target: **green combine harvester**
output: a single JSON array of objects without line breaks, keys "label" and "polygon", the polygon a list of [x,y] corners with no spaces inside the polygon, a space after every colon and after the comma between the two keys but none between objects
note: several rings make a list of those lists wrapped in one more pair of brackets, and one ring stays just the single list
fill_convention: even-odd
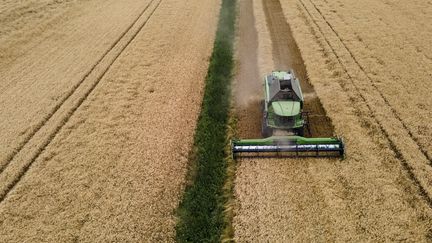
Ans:
[{"label": "green combine harvester", "polygon": [[291,70],[289,71],[274,71],[264,79],[264,99],[262,102],[262,110],[263,114],[262,123],[262,136],[265,138],[257,139],[236,139],[232,140],[232,151],[234,156],[254,156],[258,155],[269,156],[295,156],[302,157],[306,156],[323,157],[344,157],[344,144],[341,138],[308,138],[304,137],[305,129],[310,133],[308,122],[308,114],[303,111],[303,107],[304,99],[299,81]]}]

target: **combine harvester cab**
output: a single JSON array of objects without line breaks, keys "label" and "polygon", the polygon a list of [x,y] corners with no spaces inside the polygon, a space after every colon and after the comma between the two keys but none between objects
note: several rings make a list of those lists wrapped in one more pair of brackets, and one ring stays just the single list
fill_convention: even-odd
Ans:
[{"label": "combine harvester cab", "polygon": [[232,152],[234,157],[241,156],[253,157],[260,156],[269,156],[322,157],[343,157],[345,152],[343,140],[339,138],[309,138],[303,137],[305,129],[309,130],[307,113],[303,111],[303,106],[304,100],[299,80],[295,76],[292,70],[288,71],[275,71],[264,78],[264,99],[262,103],[262,136],[265,138],[255,139],[235,139],[231,141]]}]

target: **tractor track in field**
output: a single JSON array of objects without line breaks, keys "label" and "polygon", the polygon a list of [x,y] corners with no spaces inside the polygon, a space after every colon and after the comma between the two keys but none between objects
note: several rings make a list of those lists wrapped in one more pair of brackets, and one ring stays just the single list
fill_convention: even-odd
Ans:
[{"label": "tractor track in field", "polygon": [[304,105],[305,111],[310,112],[309,123],[311,134],[305,133],[309,136],[322,137],[329,137],[334,136],[334,128],[323,107],[321,102],[316,94],[314,88],[309,82],[305,65],[299,49],[293,37],[290,26],[288,24],[282,10],[279,0],[263,0],[262,2],[268,29],[271,36],[273,51],[273,57],[275,68],[280,70],[293,69],[300,81],[305,100]]},{"label": "tractor track in field", "polygon": [[[17,148],[9,155],[7,160],[0,168],[0,203],[4,201],[8,194],[26,173],[34,162],[68,121],[74,113],[88,97],[97,86],[108,71],[118,58],[145,26],[158,8],[163,0],[151,0],[144,8],[137,17],[110,47],[105,51],[101,57],[90,69],[83,77],[66,95],[53,109],[35,128]],[[42,143],[33,144],[30,142],[37,137],[42,140]],[[10,168],[14,162],[21,163],[17,168]],[[44,129],[48,123],[54,123],[50,128]]]},{"label": "tractor track in field", "polygon": [[252,0],[246,0],[244,1],[239,1],[239,8],[240,8],[238,20],[238,32],[239,38],[236,44],[237,52],[237,58],[239,61],[238,70],[236,70],[235,87],[234,96],[236,104],[236,114],[238,121],[237,127],[239,135],[243,137],[259,137],[261,134],[261,122],[262,116],[260,104],[260,100],[262,99],[262,85],[260,82],[257,51],[258,47],[258,35],[254,25],[255,21],[253,11]]},{"label": "tractor track in field", "polygon": [[[262,1],[267,26],[269,30],[272,48],[272,55],[274,63],[273,69],[278,70],[282,70],[293,69],[300,81],[305,98],[304,109],[310,113],[309,119],[310,133],[306,132],[307,136],[314,136],[329,137],[334,136],[334,128],[312,86],[309,82],[305,66],[298,47],[293,38],[291,30],[284,17],[281,6],[278,0],[271,0],[267,1]],[[262,113],[260,103],[262,96],[262,79],[257,72],[258,68],[257,53],[250,50],[256,50],[258,46],[251,1],[241,1],[241,5],[239,29],[243,38],[239,38],[239,48],[238,55],[240,60],[240,67],[237,73],[236,91],[235,92],[238,123],[239,135],[243,137],[261,137],[261,121]],[[265,70],[266,74],[273,70]]]},{"label": "tractor track in field", "polygon": [[[0,164],[0,175],[8,165],[13,159],[23,148],[35,135],[54,115],[66,102],[83,84],[87,79],[104,60],[116,46],[131,29],[144,14],[146,11],[155,0],[149,1],[149,3],[132,23],[124,32],[122,32],[118,39],[103,53],[101,57],[89,70],[80,80],[60,101],[52,110],[52,111],[48,113],[47,117],[36,126],[36,127],[13,152],[9,155],[7,160],[5,164]],[[106,70],[110,69],[109,68],[115,60],[113,61]],[[132,40],[131,40],[125,45],[127,46]],[[96,82],[95,86],[98,84]]]},{"label": "tractor track in field", "polygon": [[[396,118],[407,132],[410,138],[416,143],[418,147],[421,152],[429,162],[430,166],[432,166],[432,159],[427,152],[419,142],[417,138],[413,135],[411,130],[404,122],[400,117],[399,113],[392,107],[388,100],[379,89],[373,81],[373,80],[356,58],[351,50],[342,39],[335,29],[326,18],[319,8],[316,5],[312,0],[310,2],[320,15],[332,31],[337,37],[350,56],[359,68],[365,75],[371,86],[378,92],[380,96]],[[302,0],[299,1],[303,3]]]},{"label": "tractor track in field", "polygon": [[[307,186],[314,183],[312,177],[306,177],[309,164],[314,163],[312,159],[304,158],[276,157],[272,156],[246,157],[241,156],[237,161],[235,193],[237,206],[233,222],[235,230],[235,240],[240,242],[249,241],[287,241],[274,236],[290,235],[294,231],[306,227],[298,219],[304,222],[308,221],[312,225],[320,225],[319,221],[328,221],[327,208],[321,192],[315,187]],[[247,77],[254,70],[260,69],[260,75],[264,75],[274,70],[282,70],[293,69],[301,83],[302,91],[305,96],[304,109],[312,114],[310,118],[310,133],[306,132],[306,137],[316,136],[329,137],[334,136],[334,128],[323,107],[320,100],[316,94],[314,87],[309,83],[308,76],[302,57],[282,10],[279,0],[271,0],[251,1],[243,0],[240,7],[239,28],[240,40],[238,45],[240,50],[238,57],[240,61],[240,69],[238,73],[236,87],[253,86],[253,82],[260,84],[258,94],[262,100],[262,76],[249,79],[240,77]],[[247,112],[236,106],[238,137],[261,137],[260,127],[262,114],[258,102],[254,104],[249,104]],[[251,37],[258,38],[257,42],[264,47],[260,47],[263,52],[245,51],[247,55],[242,55],[241,51],[244,44],[252,42]],[[307,210],[300,210],[306,205],[313,204],[320,208],[320,212],[316,215]],[[268,55],[272,61],[265,61],[256,65],[257,59],[265,59]],[[272,178],[273,168],[282,173]],[[252,67],[242,64],[251,62],[256,64]],[[258,36],[254,33],[246,34],[246,29],[250,32],[258,32]],[[270,226],[279,223],[285,226]],[[268,44],[264,43],[263,39],[269,40]],[[254,17],[258,25],[255,25]],[[255,28],[261,24],[261,28]]]},{"label": "tractor track in field", "polygon": [[[354,88],[357,94],[356,95],[361,98],[363,105],[365,105],[370,112],[371,118],[375,121],[388,143],[389,147],[393,152],[396,159],[398,159],[401,163],[408,176],[418,188],[420,194],[430,207],[432,208],[432,199],[420,180],[416,175],[412,166],[408,163],[406,158],[400,151],[395,143],[391,138],[389,133],[387,132],[382,123],[376,116],[375,112],[364,95],[362,93],[359,86],[358,86],[349,72],[347,67],[343,62],[328,38],[326,36],[315,18],[302,0],[299,1],[302,7],[312,21],[331,50],[339,64],[350,81],[351,84]],[[406,130],[410,136],[420,149],[421,152],[429,162],[429,165],[432,165],[432,162],[430,158],[420,145],[411,132],[403,122],[394,109],[389,103],[388,101],[378,89],[362,66],[361,66],[352,53],[331,25],[325,18],[313,2],[310,1],[318,13],[333,32],[349,54],[358,67],[365,75],[374,89],[378,92],[385,103],[392,112],[395,117],[402,125]],[[344,83],[339,83],[344,91],[349,95],[349,90]],[[354,105],[355,109],[360,112],[355,103]],[[351,102],[356,102],[353,98]],[[363,119],[359,116],[360,119]]]}]

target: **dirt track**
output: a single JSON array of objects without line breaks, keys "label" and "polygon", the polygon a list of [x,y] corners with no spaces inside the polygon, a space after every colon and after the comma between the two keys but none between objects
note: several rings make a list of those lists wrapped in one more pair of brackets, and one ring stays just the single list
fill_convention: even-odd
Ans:
[{"label": "dirt track", "polygon": [[176,0],[122,1],[28,1],[19,7],[15,1],[6,1],[1,4],[0,73],[0,128],[0,241],[103,241],[173,241],[175,220],[174,213],[183,187],[188,151],[191,146],[194,128],[201,101],[203,82],[207,69],[207,63],[213,44],[219,1],[204,1],[196,2]]},{"label": "dirt track", "polygon": [[[237,78],[237,82],[262,82],[261,77],[270,70],[291,67],[301,69],[299,57],[303,59],[307,76],[330,120],[325,126],[334,127],[335,133],[344,136],[349,154],[344,161],[323,159],[241,159],[238,164],[235,191],[237,206],[234,222],[236,241],[369,241],[398,240],[425,241],[431,238],[432,215],[430,193],[431,169],[429,155],[431,149],[424,136],[432,130],[423,126],[421,135],[418,129],[431,119],[429,108],[432,103],[425,93],[421,98],[415,96],[415,86],[422,88],[430,77],[430,50],[427,41],[432,36],[430,31],[422,31],[419,37],[403,35],[404,31],[412,32],[416,22],[429,26],[431,7],[421,1],[415,1],[404,7],[402,2],[387,4],[374,1],[331,1],[287,0],[280,3],[276,0],[264,1],[241,0],[239,28],[244,28],[242,21],[253,18],[255,25],[247,29],[256,32],[258,47],[255,58],[260,76],[255,80]],[[237,108],[239,112],[239,136],[245,137],[259,135],[259,120],[245,120],[244,106],[240,104]],[[242,39],[250,39],[240,30],[238,45],[241,53]],[[409,73],[416,75],[416,79],[403,85],[395,80],[410,80]],[[238,78],[248,69],[241,69],[244,56],[238,55],[240,63]],[[293,52],[292,36],[297,43],[301,56]],[[411,62],[409,69],[399,72],[406,64],[406,55]],[[311,121],[319,132],[323,123]],[[386,42],[377,41],[377,37],[388,38]],[[430,88],[424,87],[421,92],[430,92]],[[396,16],[400,16],[396,22],[391,22]],[[268,53],[273,53],[271,61],[268,57]],[[411,97],[401,93],[409,92]]]}]

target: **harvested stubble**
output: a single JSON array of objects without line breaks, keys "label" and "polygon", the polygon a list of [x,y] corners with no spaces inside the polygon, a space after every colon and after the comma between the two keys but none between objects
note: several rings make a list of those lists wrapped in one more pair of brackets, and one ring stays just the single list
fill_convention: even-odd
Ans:
[{"label": "harvested stubble", "polygon": [[[0,203],[0,241],[49,241],[53,242],[82,241],[173,241],[175,220],[174,212],[183,189],[188,152],[191,147],[195,125],[201,103],[203,84],[213,43],[219,3],[215,1],[201,1],[163,0],[146,25],[114,63],[92,92],[74,112],[50,143],[34,161],[20,180]],[[17,74],[30,76],[15,84],[9,84],[1,94],[2,104],[1,109],[6,109],[6,96],[18,103],[7,108],[17,107],[17,112],[1,113],[1,122],[15,123],[17,130],[45,115],[46,105],[50,105],[79,77],[89,69],[100,55],[133,20],[148,2],[135,1],[100,1],[95,0],[82,5],[80,13],[53,27],[55,33],[9,64],[9,70],[25,69]],[[28,115],[24,116],[14,115],[27,110]],[[10,163],[5,171],[18,164]],[[38,54],[44,50],[43,58],[38,58]],[[74,36],[69,33],[72,29],[76,31]],[[31,63],[31,68],[21,65]],[[16,139],[17,135],[11,136],[7,139]],[[1,72],[13,73],[1,68]],[[69,53],[64,54],[66,45]],[[21,85],[26,92],[20,92]],[[44,103],[38,102],[40,96]],[[87,43],[90,38],[95,42]],[[96,25],[102,29],[90,27]],[[57,68],[48,68],[51,64]]]},{"label": "harvested stubble", "polygon": [[[331,120],[337,134],[344,136],[347,146],[347,157],[344,161],[321,159],[279,159],[241,160],[237,169],[236,194],[238,205],[234,221],[236,240],[241,241],[369,241],[400,240],[427,241],[431,236],[430,229],[432,225],[428,182],[431,175],[426,155],[431,148],[415,132],[422,122],[431,118],[428,109],[432,103],[424,92],[431,92],[423,85],[427,84],[430,51],[427,42],[430,38],[431,31],[407,36],[402,35],[418,21],[426,26],[430,21],[430,8],[424,1],[413,1],[406,5],[402,1],[389,4],[375,1],[330,1],[291,0],[280,2],[304,60],[309,79]],[[263,3],[254,0],[254,12],[259,41],[258,55],[271,52],[265,44],[270,33],[263,26]],[[260,65],[260,69],[266,72],[276,67],[272,65]],[[387,38],[398,37],[387,43],[380,42],[377,37]],[[375,70],[377,58],[383,60],[380,68]],[[414,89],[414,84],[423,88],[418,94]],[[401,91],[408,92],[412,95],[401,95]],[[410,130],[405,129],[401,123],[405,124]],[[425,133],[432,131],[426,128]],[[411,63],[407,64],[407,57]],[[403,79],[407,82],[397,81]]]}]

